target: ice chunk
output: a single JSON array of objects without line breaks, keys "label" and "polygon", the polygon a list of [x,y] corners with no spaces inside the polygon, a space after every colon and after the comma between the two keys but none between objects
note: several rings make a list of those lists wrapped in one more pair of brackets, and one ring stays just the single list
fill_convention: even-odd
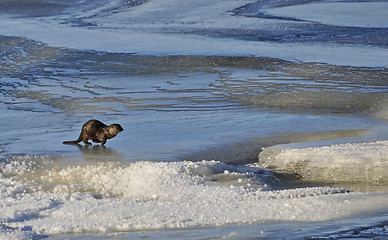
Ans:
[{"label": "ice chunk", "polygon": [[259,159],[260,165],[274,169],[295,172],[299,174],[303,179],[313,181],[340,182],[388,182],[388,157],[386,153],[388,152],[388,141],[375,141],[377,142],[354,143],[349,143],[334,145],[317,147],[301,148],[287,148],[287,145],[277,146],[266,148],[259,154]]}]

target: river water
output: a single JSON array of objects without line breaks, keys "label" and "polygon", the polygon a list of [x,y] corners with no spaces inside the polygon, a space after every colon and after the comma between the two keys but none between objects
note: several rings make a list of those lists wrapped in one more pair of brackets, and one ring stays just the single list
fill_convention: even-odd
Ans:
[{"label": "river water", "polygon": [[[381,238],[388,237],[388,126],[388,19],[386,15],[388,4],[384,1],[225,1],[148,0],[128,1],[58,1],[0,1],[0,210],[0,239],[141,239],[145,238],[166,239],[266,239]],[[64,145],[63,141],[77,139],[83,123],[90,119],[97,119],[107,124],[118,123],[125,129],[104,146]]]}]

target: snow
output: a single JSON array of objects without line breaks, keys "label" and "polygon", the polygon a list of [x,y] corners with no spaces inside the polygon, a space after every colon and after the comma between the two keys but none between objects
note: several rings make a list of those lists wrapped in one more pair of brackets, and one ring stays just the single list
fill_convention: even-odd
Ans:
[{"label": "snow", "polygon": [[317,147],[298,148],[297,144],[287,145],[280,145],[266,148],[260,153],[259,158],[260,165],[281,170],[291,171],[300,174],[305,180],[335,182],[388,182],[388,157],[386,154],[388,151],[388,141],[375,141],[377,142],[355,143],[348,143],[325,146]]},{"label": "snow", "polygon": [[[168,229],[207,226],[218,226],[234,223],[252,223],[264,221],[320,221],[348,216],[376,210],[386,207],[385,195],[370,196],[365,194],[347,193],[341,190],[328,187],[306,188],[274,191],[262,181],[260,174],[255,174],[253,168],[242,170],[217,161],[189,162],[138,162],[128,165],[123,165],[116,163],[100,163],[92,165],[78,165],[63,167],[54,165],[50,156],[40,157],[12,158],[5,161],[8,168],[14,168],[16,175],[7,177],[2,174],[0,180],[0,220],[4,236],[42,234],[78,233],[83,232],[125,231],[151,229]],[[238,179],[231,184],[220,184],[212,180],[221,175]],[[35,167],[27,167],[24,172],[15,171],[23,164],[16,164],[21,161],[31,161]],[[33,177],[37,173],[42,177]]]}]

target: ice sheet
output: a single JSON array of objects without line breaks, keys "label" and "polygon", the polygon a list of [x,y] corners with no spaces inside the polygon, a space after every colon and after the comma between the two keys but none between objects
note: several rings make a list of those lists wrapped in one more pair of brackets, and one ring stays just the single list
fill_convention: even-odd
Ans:
[{"label": "ice sheet", "polygon": [[[114,15],[113,20],[109,19],[113,25],[118,24],[122,27],[114,27],[108,24],[104,28],[92,27],[78,27],[60,24],[54,19],[31,19],[11,18],[5,15],[1,17],[0,34],[5,35],[27,37],[53,46],[113,52],[122,52],[151,55],[201,55],[236,56],[268,56],[281,59],[314,62],[322,62],[340,65],[380,67],[387,67],[388,52],[386,48],[363,46],[340,45],[327,43],[323,44],[301,44],[285,43],[281,44],[272,42],[239,40],[231,38],[214,38],[203,35],[181,34],[175,33],[179,29],[196,28],[198,24],[202,27],[208,24],[210,28],[226,27],[225,25],[233,26],[232,33],[236,29],[249,29],[257,24],[258,19],[238,17],[230,13],[237,5],[232,3],[212,6],[206,9],[207,5],[201,2],[194,4],[193,8],[200,8],[203,17],[195,20],[195,24],[188,24],[187,19],[198,18],[192,11],[184,12],[189,15],[181,18],[180,8],[171,8],[174,4],[181,5],[189,4],[185,2],[179,4],[174,2],[162,4],[156,1],[152,1],[134,8],[130,11],[124,12],[124,20]],[[155,13],[157,17],[163,16],[162,23],[158,22],[155,26],[146,19],[150,12]],[[381,11],[387,4],[381,3],[368,5],[369,11]],[[216,16],[224,21],[210,21]],[[166,28],[170,28],[175,32],[167,33]],[[347,21],[354,21],[350,14]],[[353,3],[356,10],[360,6]],[[135,14],[139,19],[135,18],[130,14]],[[383,20],[388,22],[384,14]],[[353,4],[348,9],[353,9]]]},{"label": "ice sheet", "polygon": [[388,156],[385,154],[388,150],[388,141],[375,141],[377,142],[353,143],[348,143],[317,147],[297,147],[299,144],[285,145],[280,145],[264,149],[259,156],[260,165],[270,167],[279,170],[289,171],[298,173],[303,179],[313,181],[336,182],[367,182],[384,183],[388,182]]},{"label": "ice sheet", "polygon": [[387,18],[388,6],[388,2],[321,2],[319,3],[315,3],[305,4],[269,9],[266,12],[273,15],[290,17],[307,21],[313,21],[325,24],[356,27],[377,28],[388,28],[388,23]]}]

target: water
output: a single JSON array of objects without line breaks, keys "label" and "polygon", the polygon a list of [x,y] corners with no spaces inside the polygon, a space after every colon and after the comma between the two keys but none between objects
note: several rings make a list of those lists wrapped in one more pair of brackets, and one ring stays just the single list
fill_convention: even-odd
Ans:
[{"label": "water", "polygon": [[[318,1],[211,1],[20,1],[0,1],[0,95],[0,133],[0,239],[115,239],[120,238],[195,239],[303,238],[312,239],[354,237],[387,238],[388,180],[387,140],[388,98],[387,17],[379,12],[388,10],[388,4],[383,1],[356,2]],[[120,123],[125,130],[104,146],[63,145],[62,141],[76,139],[83,123],[93,118],[108,124]],[[370,9],[375,10],[374,16],[367,13]]]}]

